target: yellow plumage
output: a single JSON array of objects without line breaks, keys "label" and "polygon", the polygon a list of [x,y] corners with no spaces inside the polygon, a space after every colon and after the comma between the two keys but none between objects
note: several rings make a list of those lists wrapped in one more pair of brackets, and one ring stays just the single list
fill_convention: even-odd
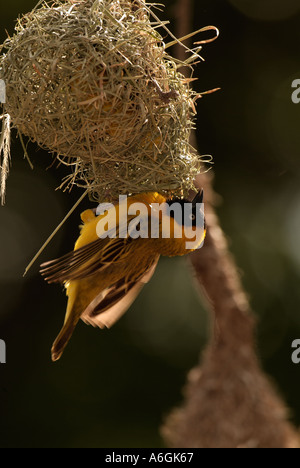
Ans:
[{"label": "yellow plumage", "polygon": [[[167,221],[170,225],[170,237],[164,237],[163,229],[163,213],[157,221],[159,226],[159,234],[157,238],[150,238],[152,208],[158,204],[166,204],[166,198],[155,192],[149,192],[130,197],[125,201],[113,206],[97,217],[91,209],[86,211],[80,216],[83,222],[80,235],[75,245],[74,251],[57,260],[43,264],[41,272],[48,282],[60,282],[65,284],[68,300],[68,304],[63,328],[54,343],[52,349],[52,357],[54,361],[60,358],[80,318],[85,322],[101,328],[110,327],[124,314],[134,300],[145,283],[149,281],[155,269],[160,255],[173,256],[186,254],[197,248],[203,242],[205,235],[205,229],[201,226],[202,231],[195,244],[187,250],[186,244],[187,238],[182,225],[169,216]],[[146,224],[149,238],[131,238],[129,233],[123,236],[136,216],[131,215],[127,216],[130,206],[136,203],[140,203],[146,207],[149,224]],[[115,237],[100,238],[110,226],[109,221],[117,220]],[[190,229],[191,234],[200,228],[196,226]],[[174,238],[179,234],[181,238]]]}]

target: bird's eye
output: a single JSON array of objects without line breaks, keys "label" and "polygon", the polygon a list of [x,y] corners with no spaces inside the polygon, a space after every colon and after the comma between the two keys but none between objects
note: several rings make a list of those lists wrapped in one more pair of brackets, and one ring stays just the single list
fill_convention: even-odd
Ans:
[{"label": "bird's eye", "polygon": [[192,221],[194,221],[196,217],[195,214],[190,214],[189,219]]}]

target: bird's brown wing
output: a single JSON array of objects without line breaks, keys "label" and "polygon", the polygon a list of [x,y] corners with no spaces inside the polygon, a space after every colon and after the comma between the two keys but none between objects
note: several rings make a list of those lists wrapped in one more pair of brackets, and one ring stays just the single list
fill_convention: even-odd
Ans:
[{"label": "bird's brown wing", "polygon": [[121,258],[122,260],[130,253],[130,246],[133,241],[130,237],[125,239],[117,237],[110,239],[99,239],[67,254],[58,259],[42,264],[40,272],[48,283],[63,283],[75,280],[82,279],[99,272],[103,270],[113,263],[118,262]]},{"label": "bird's brown wing", "polygon": [[95,327],[104,328],[109,328],[122,317],[134,301],[145,284],[149,282],[154,273],[160,256],[158,254],[149,261],[149,266],[140,275],[136,280],[131,281],[124,278],[111,287],[101,292],[90,304],[86,309],[81,316],[81,318],[86,324],[90,324]]}]

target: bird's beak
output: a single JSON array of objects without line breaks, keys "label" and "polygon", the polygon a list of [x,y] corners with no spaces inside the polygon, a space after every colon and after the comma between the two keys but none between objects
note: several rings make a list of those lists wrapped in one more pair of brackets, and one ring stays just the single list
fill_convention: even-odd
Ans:
[{"label": "bird's beak", "polygon": [[197,194],[192,201],[192,205],[193,207],[196,206],[197,202],[199,204],[202,204],[203,203],[204,193],[202,188]]}]

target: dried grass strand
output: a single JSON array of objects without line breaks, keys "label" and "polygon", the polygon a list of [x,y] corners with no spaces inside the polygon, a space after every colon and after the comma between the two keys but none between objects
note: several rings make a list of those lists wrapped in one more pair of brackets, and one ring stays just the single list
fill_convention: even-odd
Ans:
[{"label": "dried grass strand", "polygon": [[87,189],[81,196],[61,222],[55,229],[47,239],[40,249],[33,258],[28,265],[25,270],[23,277],[25,277],[28,272],[34,264],[51,241],[59,231],[68,219],[79,205],[87,195],[89,191]]},{"label": "dried grass strand", "polygon": [[4,205],[5,203],[6,183],[9,172],[10,160],[11,160],[10,147],[11,134],[10,130],[11,120],[9,114],[5,114],[0,117],[2,121],[2,128],[0,138],[0,168],[1,172],[0,177],[0,192],[1,204]]}]

